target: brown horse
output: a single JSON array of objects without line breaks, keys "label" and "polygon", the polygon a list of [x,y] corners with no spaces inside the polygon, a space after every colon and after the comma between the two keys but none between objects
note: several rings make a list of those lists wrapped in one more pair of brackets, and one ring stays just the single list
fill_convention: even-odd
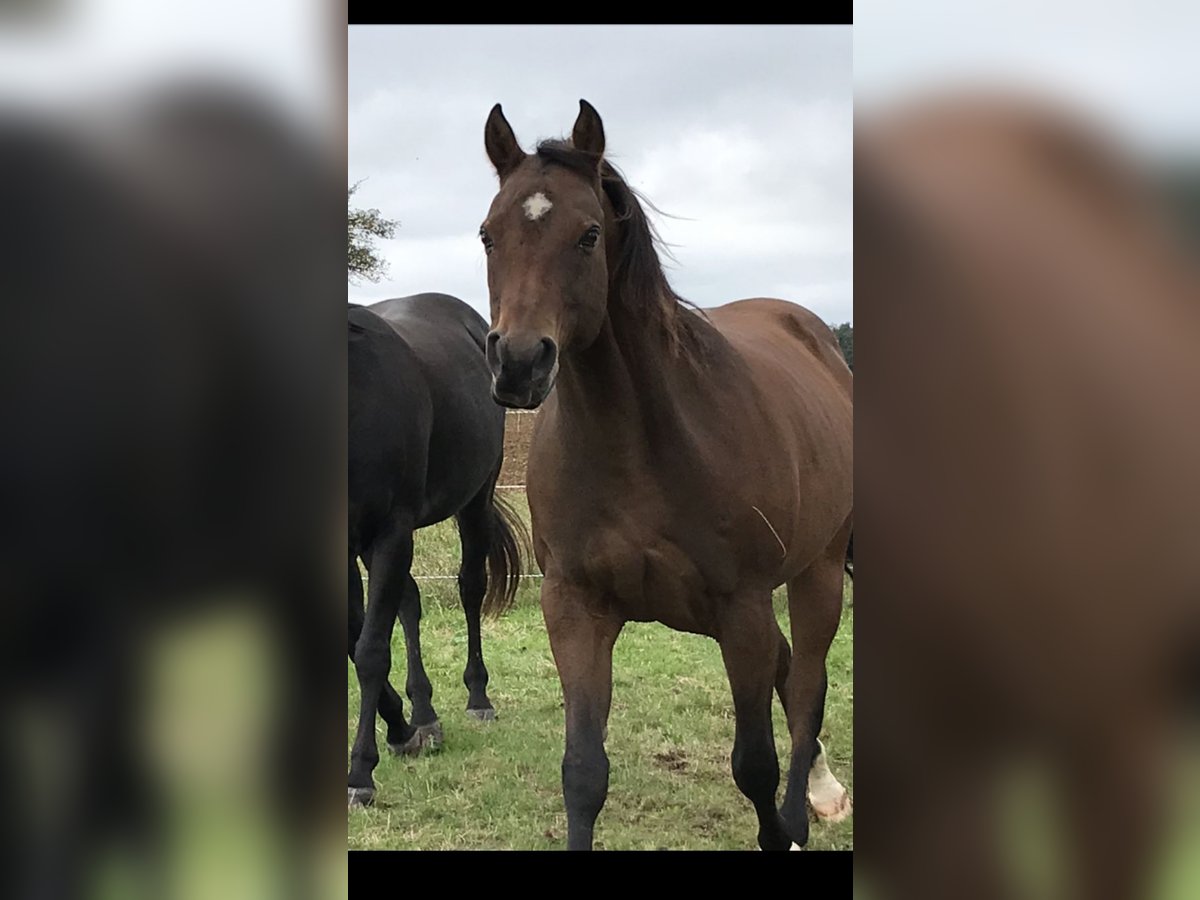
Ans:
[{"label": "brown horse", "polygon": [[1006,862],[1004,792],[1031,764],[1058,803],[1060,847],[1071,897],[1123,900],[1145,896],[1164,812],[1172,731],[1200,645],[1200,360],[1200,289],[1127,159],[1073,116],[1026,98],[962,94],[910,104],[856,124],[855,229],[859,369],[872,389],[857,399],[859,432],[857,537],[870,562],[859,581],[872,613],[857,624],[858,684],[869,683],[858,708],[859,788],[877,807],[857,828],[857,845],[881,898],[1002,898],[1022,895]]},{"label": "brown horse", "polygon": [[[562,770],[570,849],[591,849],[594,824],[607,795],[609,764],[604,748],[611,697],[613,647],[625,621],[654,621],[718,640],[732,690],[737,725],[732,760],[735,782],[756,808],[761,848],[780,850],[808,841],[804,785],[819,816],[836,819],[849,813],[849,797],[826,767],[817,739],[823,718],[826,654],[838,627],[852,506],[852,378],[830,329],[804,308],[777,299],[747,299],[699,314],[684,307],[662,273],[650,225],[636,195],[603,156],[605,141],[600,116],[583,100],[571,141],[543,141],[531,155],[522,151],[498,104],[485,123],[485,146],[501,182],[480,233],[486,249],[493,327],[486,344],[496,401],[508,407],[542,408],[529,452],[527,483],[536,557],[544,574],[541,603],[564,693],[567,741]],[[775,804],[780,775],[771,722],[771,689],[778,690],[793,741],[788,787],[781,809]],[[787,583],[794,653],[772,613],[772,589]]]}]

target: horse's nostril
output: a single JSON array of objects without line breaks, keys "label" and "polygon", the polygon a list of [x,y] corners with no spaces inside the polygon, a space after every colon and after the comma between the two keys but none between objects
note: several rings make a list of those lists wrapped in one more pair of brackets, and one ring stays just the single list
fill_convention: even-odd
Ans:
[{"label": "horse's nostril", "polygon": [[499,332],[493,330],[489,332],[486,338],[486,346],[485,355],[490,365],[494,367],[499,365],[499,348],[500,336]]},{"label": "horse's nostril", "polygon": [[556,360],[557,352],[557,348],[555,343],[550,337],[543,337],[540,342],[539,353],[534,367],[544,373],[548,373],[553,367]]}]

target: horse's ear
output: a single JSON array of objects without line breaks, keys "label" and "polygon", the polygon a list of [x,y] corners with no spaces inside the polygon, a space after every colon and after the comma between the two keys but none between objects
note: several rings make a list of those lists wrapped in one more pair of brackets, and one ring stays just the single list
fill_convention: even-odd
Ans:
[{"label": "horse's ear", "polygon": [[526,155],[521,149],[511,128],[502,111],[501,105],[497,103],[491,110],[485,126],[485,145],[487,153],[501,181],[522,162]]},{"label": "horse's ear", "polygon": [[601,118],[593,106],[585,100],[580,99],[580,111],[573,128],[572,141],[575,148],[602,157],[605,147],[605,138]]}]

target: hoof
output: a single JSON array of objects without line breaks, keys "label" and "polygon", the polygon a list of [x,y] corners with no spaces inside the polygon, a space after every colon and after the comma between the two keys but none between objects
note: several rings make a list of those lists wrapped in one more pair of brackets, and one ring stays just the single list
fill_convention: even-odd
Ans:
[{"label": "hoof", "polygon": [[799,845],[793,842],[790,848],[790,851],[800,851],[803,849]]},{"label": "hoof", "polygon": [[839,823],[849,817],[852,812],[852,803],[849,793],[843,788],[839,795],[828,796],[818,799],[809,796],[809,802],[818,820],[831,823]]},{"label": "hoof", "polygon": [[818,741],[819,752],[810,770],[808,781],[807,800],[818,820],[834,823],[843,821],[851,814],[852,805],[849,793],[830,771],[824,749]]},{"label": "hoof", "polygon": [[423,751],[435,752],[440,749],[444,741],[444,736],[440,722],[436,721],[429,725],[419,726],[408,740],[402,744],[389,744],[389,749],[397,755],[419,756]]},{"label": "hoof", "polygon": [[854,805],[850,799],[850,793],[843,789],[840,797],[828,798],[819,803],[810,797],[809,802],[818,819],[824,822],[844,822],[854,810]]},{"label": "hoof", "polygon": [[348,808],[361,807],[366,807],[372,805],[376,792],[373,787],[358,788],[352,787],[348,787]]},{"label": "hoof", "polygon": [[488,722],[496,720],[496,713],[493,707],[483,709],[467,709],[467,716],[478,721]]}]

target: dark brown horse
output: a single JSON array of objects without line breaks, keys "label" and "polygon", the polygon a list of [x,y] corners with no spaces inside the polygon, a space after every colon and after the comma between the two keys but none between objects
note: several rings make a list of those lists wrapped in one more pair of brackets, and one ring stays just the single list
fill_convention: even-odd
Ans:
[{"label": "dark brown horse", "polygon": [[[652,621],[718,639],[731,686],[737,720],[732,762],[735,781],[757,810],[761,848],[784,850],[807,841],[806,784],[818,815],[834,819],[848,814],[848,795],[827,770],[817,739],[823,718],[826,653],[838,627],[852,504],[852,378],[830,329],[804,308],[777,299],[749,299],[699,314],[684,307],[663,276],[649,222],[634,192],[605,158],[602,120],[583,100],[570,142],[542,142],[533,154],[524,154],[497,104],[484,129],[486,148],[501,183],[480,233],[487,252],[493,329],[486,343],[496,401],[508,407],[542,407],[530,448],[527,478],[536,556],[544,575],[541,603],[566,702],[566,748],[562,770],[570,849],[591,849],[594,824],[607,795],[609,764],[604,748],[611,697],[613,647],[625,621]],[[781,809],[775,803],[780,776],[770,717],[773,688],[783,703],[793,744],[787,792]],[[771,608],[772,589],[787,583],[793,648],[789,647]]]},{"label": "dark brown horse", "polygon": [[1066,850],[1059,880],[1072,897],[1123,900],[1146,896],[1167,798],[1169,751],[1200,645],[1200,290],[1128,159],[1075,117],[1028,98],[961,94],[906,105],[856,124],[855,222],[858,370],[872,387],[858,398],[858,538],[869,562],[859,583],[871,613],[857,623],[858,684],[870,683],[858,708],[859,790],[877,806],[856,831],[856,850],[877,880],[873,896],[928,899],[1024,897],[1006,861],[1004,791],[1031,766],[1053,792],[1057,823],[1038,843]]}]

